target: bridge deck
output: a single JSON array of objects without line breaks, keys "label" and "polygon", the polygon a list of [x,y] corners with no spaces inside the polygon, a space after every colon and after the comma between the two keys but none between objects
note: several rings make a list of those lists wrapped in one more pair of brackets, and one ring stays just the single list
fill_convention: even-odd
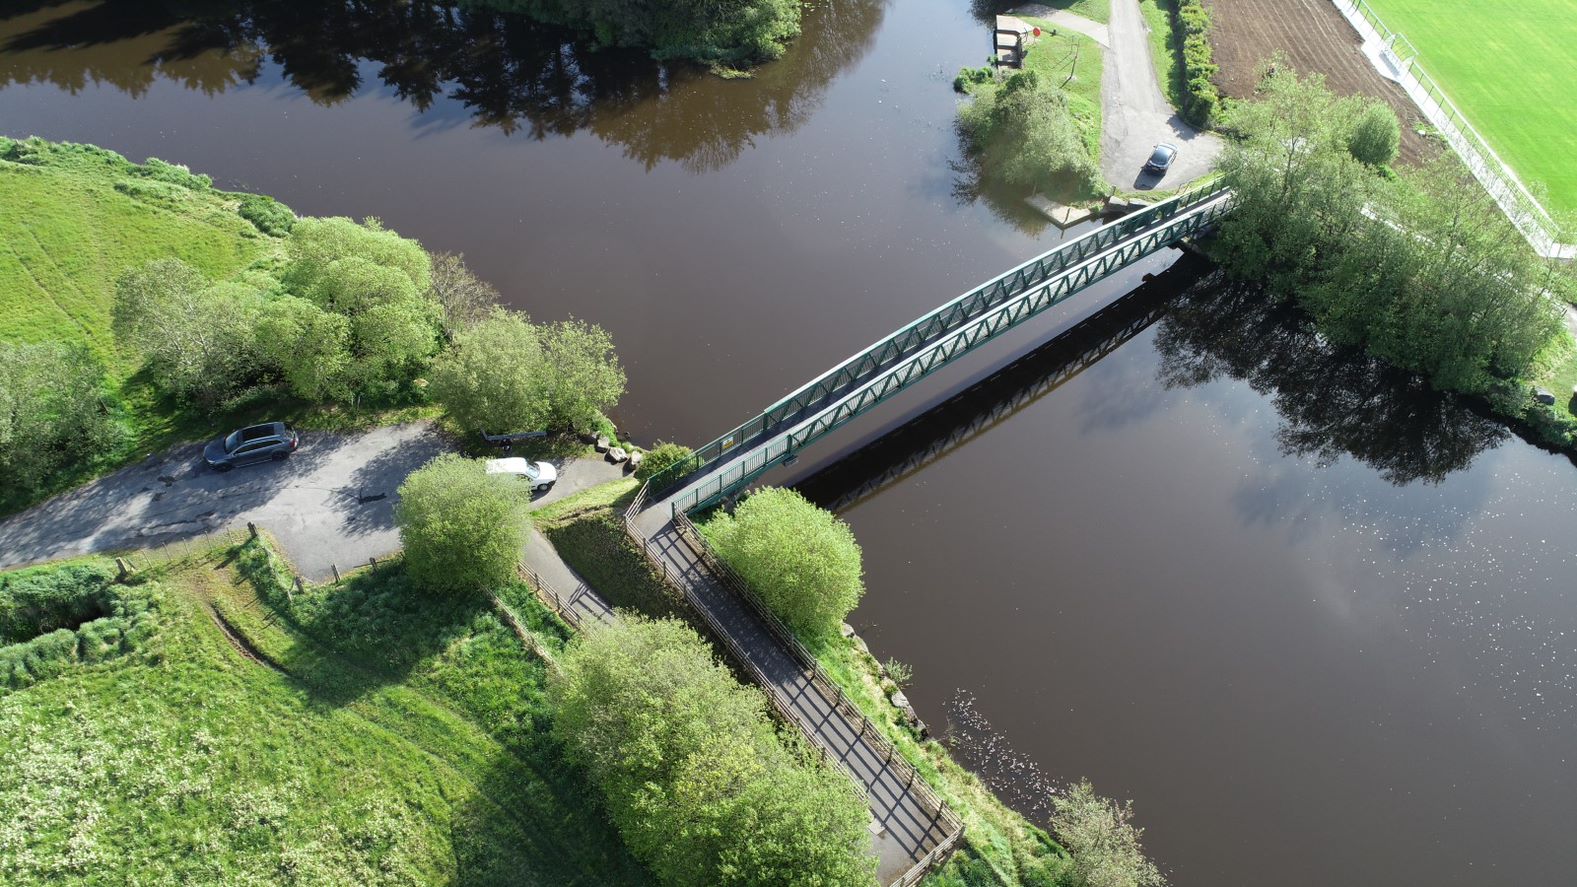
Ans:
[{"label": "bridge deck", "polygon": [[937,331],[909,339],[901,349],[889,344],[894,336],[846,362],[834,374],[839,380],[825,383],[826,375],[783,402],[794,407],[775,406],[759,417],[759,433],[725,450],[683,480],[682,486],[666,494],[678,512],[707,507],[739,492],[765,472],[789,459],[798,451],[966,353],[1126,266],[1214,223],[1230,204],[1230,194],[1221,190],[1160,217],[1150,226],[1130,228],[1120,236],[1101,238],[1090,235],[1069,245],[1074,256],[1039,260],[1046,272],[1022,275],[1022,280],[1010,286],[997,282],[982,287],[963,298],[975,300],[966,312],[950,312],[942,320],[936,311],[906,328],[912,330],[934,324]]}]

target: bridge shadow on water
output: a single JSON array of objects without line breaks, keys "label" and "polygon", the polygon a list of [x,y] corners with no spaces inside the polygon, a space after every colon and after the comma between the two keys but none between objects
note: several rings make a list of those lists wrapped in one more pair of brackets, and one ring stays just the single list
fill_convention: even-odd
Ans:
[{"label": "bridge shadow on water", "polygon": [[50,84],[73,93],[102,83],[139,98],[162,81],[211,95],[280,81],[325,107],[373,90],[410,104],[418,112],[412,125],[427,131],[474,124],[538,140],[589,131],[649,168],[669,160],[697,172],[727,165],[758,136],[794,130],[812,115],[831,80],[865,55],[885,13],[886,0],[858,0],[818,6],[803,15],[802,35],[788,46],[785,56],[746,81],[724,81],[691,64],[653,61],[644,51],[587,48],[592,42],[571,30],[538,23],[524,16],[430,0],[340,0],[308,4],[294,0],[221,0],[200,4],[157,0],[141,3],[27,1],[0,10],[0,85]]},{"label": "bridge shadow on water", "polygon": [[1432,390],[1423,378],[1393,368],[1354,349],[1338,347],[1319,335],[1310,319],[1293,306],[1272,301],[1257,287],[1229,283],[1203,259],[1188,256],[1126,295],[986,377],[797,480],[793,485],[815,503],[835,511],[847,510],[915,474],[1034,404],[1154,325],[1160,380],[1167,389],[1195,387],[1225,378],[1243,381],[1270,399],[1278,414],[1277,444],[1283,455],[1313,459],[1323,467],[1346,455],[1371,468],[1390,484],[1439,483],[1509,437],[1504,425],[1475,413],[1462,398]]}]

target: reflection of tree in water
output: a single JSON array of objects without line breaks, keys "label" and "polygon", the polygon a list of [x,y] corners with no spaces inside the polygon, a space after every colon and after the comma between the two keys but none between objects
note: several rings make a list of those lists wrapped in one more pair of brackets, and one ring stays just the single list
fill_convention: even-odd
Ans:
[{"label": "reflection of tree in water", "polygon": [[1247,381],[1256,392],[1271,395],[1282,421],[1277,438],[1285,454],[1314,457],[1326,465],[1347,454],[1377,471],[1396,486],[1418,481],[1438,483],[1452,472],[1466,468],[1480,451],[1497,446],[1509,435],[1505,428],[1470,411],[1458,397],[1433,391],[1421,377],[1399,371],[1360,352],[1333,346],[1317,333],[1311,321],[1293,307],[1273,302],[1255,287],[1227,283],[1218,274],[1184,292],[1160,324],[1155,344],[1163,360],[1159,374],[1167,388],[1199,386],[1224,376]]},{"label": "reflection of tree in water", "polygon": [[572,32],[538,24],[522,16],[469,9],[431,0],[224,0],[212,3],[35,0],[7,6],[0,20],[0,84],[48,83],[75,93],[90,84],[107,84],[139,97],[161,79],[212,94],[260,80],[265,58],[279,67],[282,78],[320,104],[333,104],[364,90],[370,69],[388,91],[441,121],[440,99],[456,101],[474,123],[539,139],[588,129],[649,167],[672,159],[697,172],[730,163],[757,135],[794,129],[810,116],[831,80],[865,53],[884,13],[885,0],[837,0],[805,13],[802,34],[779,61],[763,66],[750,81],[725,81],[682,64],[658,63],[638,52],[580,49]]}]

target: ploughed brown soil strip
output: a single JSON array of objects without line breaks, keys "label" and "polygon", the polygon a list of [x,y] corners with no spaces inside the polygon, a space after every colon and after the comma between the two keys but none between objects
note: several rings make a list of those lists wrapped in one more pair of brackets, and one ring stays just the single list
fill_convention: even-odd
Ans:
[{"label": "ploughed brown soil strip", "polygon": [[1401,87],[1379,75],[1361,51],[1361,40],[1330,0],[1204,0],[1212,15],[1212,38],[1216,62],[1221,68],[1216,80],[1225,96],[1244,99],[1253,93],[1258,67],[1279,49],[1300,73],[1322,73],[1332,91],[1340,95],[1360,94],[1382,100],[1393,106],[1402,122],[1401,161],[1414,164],[1433,155],[1438,149],[1412,129],[1425,121]]}]

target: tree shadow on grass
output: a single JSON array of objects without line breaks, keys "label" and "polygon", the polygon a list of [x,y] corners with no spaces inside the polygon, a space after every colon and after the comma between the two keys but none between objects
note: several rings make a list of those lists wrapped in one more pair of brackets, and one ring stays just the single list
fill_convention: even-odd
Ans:
[{"label": "tree shadow on grass", "polygon": [[310,588],[298,593],[285,590],[289,577],[276,571],[276,562],[263,548],[247,546],[237,558],[238,581],[250,581],[260,600],[271,610],[272,620],[289,626],[292,644],[272,656],[280,667],[301,683],[314,701],[333,708],[348,705],[381,688],[407,682],[423,664],[466,635],[471,624],[489,610],[485,598],[478,595],[440,595],[415,588],[398,561],[358,572],[333,585]]}]

